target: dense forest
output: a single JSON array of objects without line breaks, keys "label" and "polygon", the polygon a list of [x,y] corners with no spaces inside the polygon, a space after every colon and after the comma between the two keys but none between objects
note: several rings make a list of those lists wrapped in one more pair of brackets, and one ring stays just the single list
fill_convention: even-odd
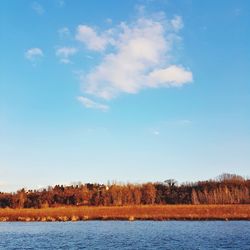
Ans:
[{"label": "dense forest", "polygon": [[201,181],[193,183],[178,184],[175,180],[171,179],[161,182],[138,184],[120,184],[114,183],[105,185],[103,184],[83,184],[79,183],[74,185],[67,186],[59,185],[38,190],[29,190],[21,189],[14,193],[0,193],[0,207],[4,208],[8,207],[13,208],[37,208],[56,207],[68,205],[73,206],[112,206],[133,205],[156,204],[250,204],[250,180],[237,175],[229,174],[223,174],[215,179],[206,181]]}]

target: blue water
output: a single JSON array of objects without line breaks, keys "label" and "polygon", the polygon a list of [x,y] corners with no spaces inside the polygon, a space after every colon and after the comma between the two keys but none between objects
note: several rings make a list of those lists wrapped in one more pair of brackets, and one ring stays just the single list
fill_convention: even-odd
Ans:
[{"label": "blue water", "polygon": [[250,222],[246,221],[232,221],[228,222],[220,221],[195,222],[187,221],[167,221],[163,222],[145,221],[136,221],[132,222],[124,221],[88,221],[86,222],[33,222],[29,223],[17,222],[6,222],[0,223],[0,249],[118,249],[213,249],[250,249]]}]

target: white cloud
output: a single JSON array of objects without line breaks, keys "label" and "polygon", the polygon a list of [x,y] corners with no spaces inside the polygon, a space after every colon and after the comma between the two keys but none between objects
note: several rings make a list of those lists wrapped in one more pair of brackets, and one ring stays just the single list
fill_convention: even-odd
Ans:
[{"label": "white cloud", "polygon": [[45,11],[42,5],[37,2],[33,2],[32,7],[32,8],[36,13],[40,15],[44,14]]},{"label": "white cloud", "polygon": [[43,56],[43,51],[39,48],[31,48],[29,49],[25,52],[25,56],[28,60],[33,61]]},{"label": "white cloud", "polygon": [[156,87],[160,87],[161,85],[166,86],[180,86],[188,82],[192,82],[192,74],[191,72],[186,70],[182,67],[174,65],[173,65],[163,69],[157,69],[153,71],[149,74],[149,86]]},{"label": "white cloud", "polygon": [[94,109],[98,109],[103,111],[107,111],[109,108],[109,106],[99,103],[95,102],[92,100],[86,97],[80,96],[76,98],[78,99],[78,101],[83,104],[86,108]]},{"label": "white cloud", "polygon": [[123,23],[111,30],[103,31],[100,35],[91,27],[84,25],[79,25],[77,29],[76,39],[84,43],[89,50],[101,51],[102,59],[100,63],[87,74],[81,75],[80,79],[82,83],[85,94],[91,95],[106,99],[111,99],[122,93],[136,93],[143,89],[174,86],[181,86],[192,81],[192,72],[182,66],[171,64],[170,58],[173,46],[176,42],[178,37],[177,33],[183,26],[181,17],[177,16],[171,20],[167,20],[162,13],[161,19],[149,18],[140,18],[131,24]]},{"label": "white cloud", "polygon": [[60,58],[60,62],[64,63],[65,64],[71,63],[71,60],[70,62],[69,57],[75,54],[76,54],[77,50],[76,48],[72,47],[61,47],[56,50],[56,55]]},{"label": "white cloud", "polygon": [[57,48],[56,54],[57,56],[68,57],[75,54],[77,51],[77,49],[72,47],[62,47],[58,49]]},{"label": "white cloud", "polygon": [[104,50],[109,42],[109,37],[104,33],[100,35],[98,35],[96,31],[92,28],[86,25],[79,25],[77,28],[76,37],[75,35],[76,40],[77,40],[85,44],[85,45],[88,49],[96,51],[100,51]]}]

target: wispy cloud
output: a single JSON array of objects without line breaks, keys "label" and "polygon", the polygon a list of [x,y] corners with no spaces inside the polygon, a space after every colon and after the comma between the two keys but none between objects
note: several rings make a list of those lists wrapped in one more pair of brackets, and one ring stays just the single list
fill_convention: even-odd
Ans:
[{"label": "wispy cloud", "polygon": [[32,7],[33,10],[39,15],[45,14],[44,13],[45,11],[42,5],[37,2],[33,2]]},{"label": "wispy cloud", "polygon": [[168,132],[172,130],[173,129],[185,129],[190,128],[193,124],[192,120],[186,119],[172,119],[174,120],[169,120],[156,123],[151,126],[151,128],[147,128],[148,132],[153,135],[155,136],[164,135],[168,130]]},{"label": "wispy cloud", "polygon": [[112,22],[113,22],[111,18],[108,18],[104,21],[108,24],[112,24]]},{"label": "wispy cloud", "polygon": [[76,48],[72,47],[61,47],[56,50],[56,55],[60,58],[60,62],[66,64],[71,63],[70,59],[68,58],[71,56],[75,54],[76,54],[77,50]]},{"label": "wispy cloud", "polygon": [[188,119],[181,119],[183,120],[179,120],[179,123],[182,125],[188,125],[192,124],[192,121]]},{"label": "wispy cloud", "polygon": [[76,40],[80,41],[80,42],[84,43],[89,50],[99,51],[103,51],[110,42],[111,41],[108,32],[106,32],[106,31],[100,34],[99,34],[92,28],[86,25],[79,25],[77,28],[76,37],[75,35]]},{"label": "wispy cloud", "polygon": [[180,86],[192,82],[193,77],[191,71],[180,65],[172,64],[170,59],[173,48],[179,41],[178,31],[183,27],[183,22],[181,16],[177,16],[169,20],[161,13],[160,17],[141,17],[130,23],[123,23],[108,30],[98,31],[92,27],[85,25],[77,26],[76,39],[84,44],[87,50],[99,52],[102,58],[100,63],[95,66],[89,73],[81,75],[80,80],[82,83],[85,94],[94,96],[105,99],[112,99],[122,93],[136,94],[143,89],[151,88],[170,87]]},{"label": "wispy cloud", "polygon": [[87,108],[94,109],[98,109],[102,111],[108,111],[109,107],[109,106],[96,102],[86,97],[80,96],[76,98],[78,99],[77,100]]},{"label": "wispy cloud", "polygon": [[171,21],[172,27],[176,30],[174,31],[178,31],[182,29],[184,25],[181,17],[179,16],[175,16]]},{"label": "wispy cloud", "polygon": [[69,37],[70,35],[70,31],[68,27],[63,27],[59,29],[58,32],[59,36],[62,38]]},{"label": "wispy cloud", "polygon": [[153,129],[152,131],[153,135],[157,136],[161,134],[160,133],[158,129]]},{"label": "wispy cloud", "polygon": [[31,61],[34,61],[43,56],[44,55],[42,49],[38,48],[32,48],[28,49],[25,53],[26,60],[27,59]]}]

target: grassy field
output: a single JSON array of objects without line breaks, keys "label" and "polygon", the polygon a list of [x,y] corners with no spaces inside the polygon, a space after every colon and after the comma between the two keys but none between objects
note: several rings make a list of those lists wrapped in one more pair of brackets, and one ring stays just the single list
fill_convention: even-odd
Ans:
[{"label": "grassy field", "polygon": [[62,207],[54,208],[32,209],[0,209],[0,221],[67,221],[90,220],[165,220],[250,220],[250,205],[156,205],[148,206],[133,206],[111,207],[90,207],[86,206],[82,207]]}]

